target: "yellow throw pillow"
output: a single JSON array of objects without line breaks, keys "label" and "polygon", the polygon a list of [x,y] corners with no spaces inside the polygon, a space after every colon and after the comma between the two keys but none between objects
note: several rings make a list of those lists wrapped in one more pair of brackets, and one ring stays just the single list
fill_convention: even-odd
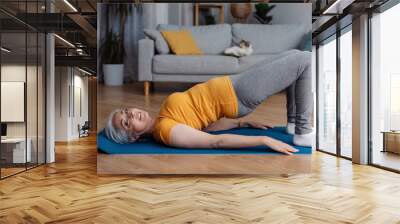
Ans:
[{"label": "yellow throw pillow", "polygon": [[200,55],[204,53],[198,48],[194,39],[192,36],[190,31],[186,30],[182,30],[178,31],[161,31],[162,34],[169,46],[172,52],[177,55]]}]

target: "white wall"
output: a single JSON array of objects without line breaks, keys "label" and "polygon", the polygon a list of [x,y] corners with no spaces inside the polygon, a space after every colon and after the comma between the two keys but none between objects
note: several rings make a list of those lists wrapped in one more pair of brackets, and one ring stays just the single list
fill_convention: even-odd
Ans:
[{"label": "white wall", "polygon": [[[10,64],[6,65],[2,65],[1,68],[1,81],[17,81],[26,82],[25,76],[26,72],[25,69],[28,69],[28,74],[30,70],[31,72],[32,67],[30,67],[26,68],[25,65],[13,64]],[[7,137],[25,137],[25,126],[26,126],[25,122],[10,122],[12,123],[7,123]],[[8,108],[1,108],[1,110],[5,110]]]},{"label": "white wall", "polygon": [[69,138],[67,136],[68,130],[68,126],[66,116],[68,116],[68,109],[68,95],[64,93],[69,91],[68,90],[69,78],[66,74],[68,73],[68,67],[56,67],[55,70],[55,108],[55,141],[65,141]]},{"label": "white wall", "polygon": [[[73,94],[75,95],[70,98],[74,98],[74,102],[71,104],[74,104],[74,108],[72,110],[72,116],[71,125],[72,129],[71,132],[72,138],[78,138],[79,136],[78,130],[77,128],[78,124],[82,126],[86,120],[87,122],[88,120],[88,104],[89,106],[88,97],[88,77],[86,76],[82,76],[82,73],[81,73],[75,69],[74,81],[73,86],[74,84],[74,90]],[[75,73],[78,72],[78,74]]]},{"label": "white wall", "polygon": [[[56,128],[55,137],[55,141],[69,141],[78,138],[78,124],[83,125],[88,119],[88,78],[75,68],[69,67],[56,67],[56,76],[55,109]],[[81,104],[82,113],[80,113],[79,106]]]},{"label": "white wall", "polygon": [[[312,4],[310,3],[270,3],[276,6],[267,14],[273,17],[270,24],[298,24],[305,25],[306,30],[311,30],[312,24],[312,10],[311,12]],[[225,3],[225,23],[236,23],[236,19],[231,16],[230,9],[230,3]],[[257,24],[259,22],[251,15],[250,15],[247,22],[249,23],[253,23]],[[255,12],[255,7],[254,9],[255,4],[252,4],[253,8],[253,12]]]},{"label": "white wall", "polygon": [[[13,64],[6,64],[1,66],[1,81],[11,81],[26,82],[25,76],[27,75],[29,87],[36,86],[36,80],[32,77],[35,76],[36,78],[36,66],[29,66],[25,67],[25,65]],[[7,133],[9,137],[25,137],[25,122],[13,122],[9,123],[8,122]],[[37,103],[36,92],[36,88],[27,88],[27,108],[28,112],[36,112]],[[27,113],[28,129],[28,137],[31,132],[33,132],[29,130],[36,130],[36,123],[37,117],[36,113]],[[1,110],[7,110],[7,108],[1,108]]]},{"label": "white wall", "polygon": [[[30,139],[33,162],[38,158],[40,163],[44,163],[45,137],[45,129],[44,102],[45,98],[44,81],[44,75],[42,72],[42,67],[22,64],[13,63],[13,64],[6,63],[1,65],[1,81],[13,81],[24,82],[26,86],[26,106],[22,107],[20,112],[25,113],[26,111],[26,121],[20,122],[7,122],[7,137],[13,138],[14,137],[19,138],[27,136]],[[1,108],[1,110],[11,110],[11,108]],[[7,111],[12,113],[14,111]],[[38,152],[39,156],[36,157]]]}]

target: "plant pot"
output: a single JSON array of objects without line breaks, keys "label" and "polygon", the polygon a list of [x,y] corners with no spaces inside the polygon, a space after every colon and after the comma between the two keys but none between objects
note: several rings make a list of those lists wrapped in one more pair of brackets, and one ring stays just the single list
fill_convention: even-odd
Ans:
[{"label": "plant pot", "polygon": [[112,86],[118,86],[123,84],[124,76],[124,65],[122,64],[103,64],[103,68],[104,80],[105,85]]}]

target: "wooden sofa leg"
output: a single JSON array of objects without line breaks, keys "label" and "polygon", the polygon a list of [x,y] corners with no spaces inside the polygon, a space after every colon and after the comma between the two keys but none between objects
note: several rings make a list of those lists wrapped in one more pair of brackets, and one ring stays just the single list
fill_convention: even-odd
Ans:
[{"label": "wooden sofa leg", "polygon": [[151,82],[149,81],[145,81],[144,84],[144,94],[145,96],[149,95]]}]

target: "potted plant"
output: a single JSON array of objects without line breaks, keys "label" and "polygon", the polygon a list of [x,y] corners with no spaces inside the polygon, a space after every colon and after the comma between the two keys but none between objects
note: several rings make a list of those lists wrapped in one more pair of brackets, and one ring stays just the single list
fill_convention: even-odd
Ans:
[{"label": "potted plant", "polygon": [[102,59],[103,67],[104,81],[105,85],[115,86],[123,84],[124,74],[124,59],[125,53],[122,41],[118,34],[113,32],[114,31],[109,31],[106,35],[105,40],[100,50]]},{"label": "potted plant", "polygon": [[123,68],[125,53],[124,41],[125,33],[125,29],[127,18],[132,14],[133,8],[141,9],[141,5],[138,3],[133,4],[129,3],[127,4],[112,4],[108,7],[106,13],[108,18],[114,18],[113,23],[114,23],[116,19],[119,25],[118,33],[113,31],[113,29],[110,25],[109,19],[106,20],[106,28],[107,32],[104,44],[100,47],[101,59],[103,66],[104,81],[106,85],[122,85],[124,78]]},{"label": "potted plant", "polygon": [[276,6],[274,5],[270,5],[266,3],[259,3],[255,5],[256,12],[254,13],[254,17],[262,24],[267,24],[272,20],[272,16],[268,16],[267,14]]}]

